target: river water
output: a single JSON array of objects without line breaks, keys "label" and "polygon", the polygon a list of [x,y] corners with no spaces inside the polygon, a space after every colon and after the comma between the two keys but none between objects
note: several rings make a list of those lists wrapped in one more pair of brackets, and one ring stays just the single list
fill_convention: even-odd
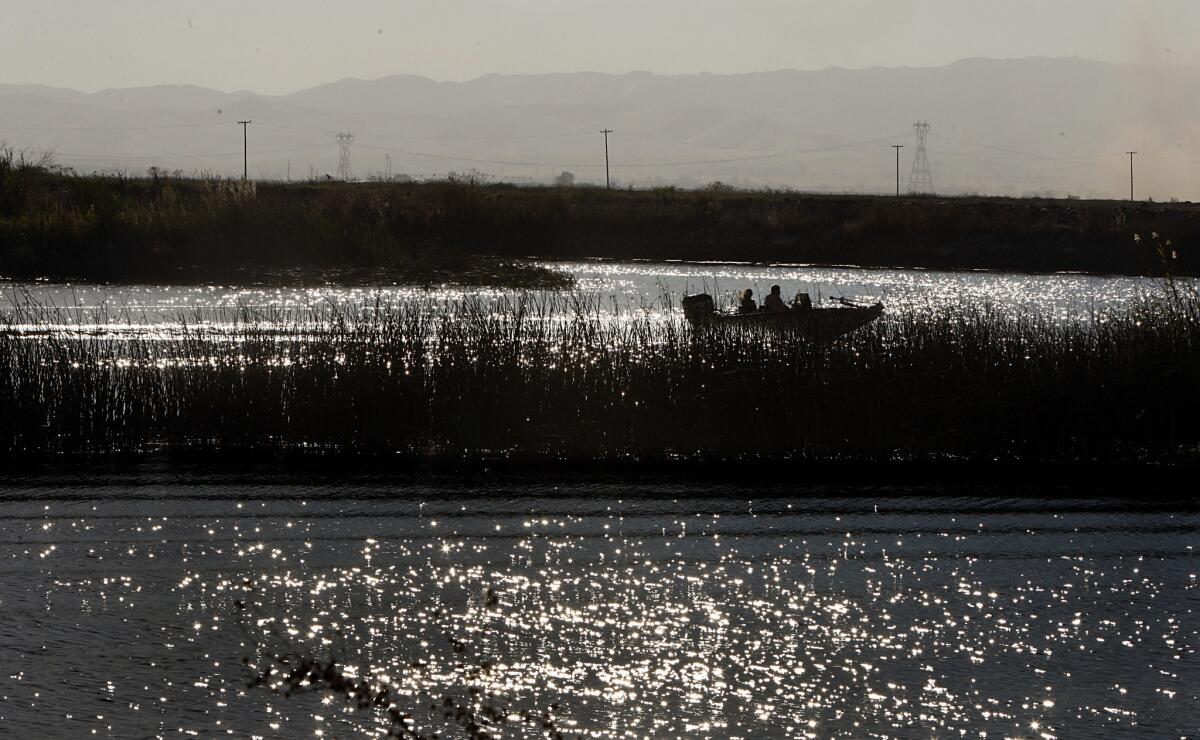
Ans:
[{"label": "river water", "polygon": [[[1199,497],[1182,491],[1113,499],[1082,490],[989,487],[747,487],[689,482],[593,480],[372,480],[342,484],[186,477],[83,477],[0,480],[0,637],[5,665],[0,681],[0,736],[105,737],[227,736],[268,738],[380,736],[388,727],[382,711],[355,709],[330,693],[304,692],[285,697],[250,684],[279,654],[338,661],[347,675],[364,678],[413,712],[422,733],[447,730],[428,706],[480,686],[504,712],[553,712],[553,724],[569,737],[724,738],[807,737],[1192,737],[1200,734]],[[885,302],[891,310],[980,306],[1015,315],[1074,322],[1130,305],[1158,286],[1140,278],[762,266],[592,262],[554,265],[577,275],[580,291],[623,314],[665,315],[680,293],[706,290],[724,298],[744,286]],[[226,321],[231,311],[254,309],[276,316],[347,303],[458,300],[463,290],[396,287],[307,289],[9,284],[9,310],[29,298],[70,326],[157,332],[183,321]],[[541,737],[539,728],[516,722],[510,736]]]},{"label": "river water", "polygon": [[[818,305],[834,297],[869,303],[883,300],[891,316],[907,311],[925,312],[958,307],[984,308],[1012,316],[1039,317],[1058,322],[1092,320],[1095,316],[1125,308],[1162,289],[1160,281],[1148,278],[1075,274],[1029,274],[763,265],[591,261],[546,263],[549,267],[575,275],[578,295],[592,298],[608,317],[679,315],[682,294],[706,291],[715,296],[719,306],[732,307],[735,292],[750,287],[761,299],[775,283],[781,285],[786,298],[799,291],[807,292]],[[108,332],[135,331],[152,324],[160,331],[182,324],[219,326],[247,312],[277,320],[335,306],[416,303],[435,307],[454,303],[466,297],[502,302],[513,297],[515,291],[445,287],[419,288],[401,285],[309,287],[305,288],[154,285],[82,285],[34,283],[0,285],[0,317],[13,313],[13,306],[33,304],[54,310],[57,323],[88,329],[103,328]]]},{"label": "river water", "polygon": [[[428,703],[479,685],[506,711],[541,711],[556,703],[555,724],[570,737],[732,738],[797,737],[1191,737],[1200,731],[1199,513],[1195,496],[1095,498],[1071,490],[956,487],[869,488],[711,485],[664,481],[395,480],[333,485],[203,479],[128,482],[12,480],[0,487],[0,638],[6,655],[0,719],[5,736],[134,737],[228,734],[235,737],[371,737],[387,730],[381,711],[354,709],[329,693],[301,692],[287,698],[250,685],[271,654],[287,650],[317,659],[335,657],[354,674],[385,686],[431,732]],[[541,736],[518,723],[510,736]]]}]

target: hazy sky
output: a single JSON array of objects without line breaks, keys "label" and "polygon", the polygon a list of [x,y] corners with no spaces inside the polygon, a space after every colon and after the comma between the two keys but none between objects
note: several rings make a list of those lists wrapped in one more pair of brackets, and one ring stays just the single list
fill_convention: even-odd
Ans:
[{"label": "hazy sky", "polygon": [[375,78],[399,72],[444,80],[463,80],[489,73],[529,73],[559,71],[747,72],[786,68],[941,65],[965,57],[1074,56],[1100,60],[1200,66],[1200,0],[341,0],[4,0],[0,5],[0,82],[48,84],[86,90],[163,83],[194,83],[219,89],[282,93],[347,77]]}]

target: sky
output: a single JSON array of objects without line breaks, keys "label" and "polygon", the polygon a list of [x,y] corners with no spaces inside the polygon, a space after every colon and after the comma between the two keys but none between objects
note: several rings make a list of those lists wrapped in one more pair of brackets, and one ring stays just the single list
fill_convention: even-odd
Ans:
[{"label": "sky", "polygon": [[1008,58],[1050,56],[1162,65],[1200,66],[1200,0],[341,0],[2,0],[0,16],[0,83],[34,83],[85,90],[160,84],[195,84],[222,90],[281,94],[349,77],[372,79],[393,74],[415,74],[439,80],[465,80],[491,73],[508,74],[589,71],[617,73],[642,70],[665,74],[754,72],[786,68],[938,66],[969,57]]}]

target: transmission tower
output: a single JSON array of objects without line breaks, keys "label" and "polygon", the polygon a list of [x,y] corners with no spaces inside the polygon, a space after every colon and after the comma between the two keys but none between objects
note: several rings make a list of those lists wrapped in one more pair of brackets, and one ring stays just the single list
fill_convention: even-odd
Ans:
[{"label": "transmission tower", "polygon": [[916,122],[913,126],[917,136],[915,155],[909,181],[909,191],[915,193],[934,193],[934,187],[932,175],[927,155],[927,138],[931,125],[927,122]]},{"label": "transmission tower", "polygon": [[348,181],[352,179],[350,160],[350,146],[354,142],[355,138],[353,134],[348,132],[339,132],[336,136],[340,149],[340,153],[337,174],[338,180]]}]

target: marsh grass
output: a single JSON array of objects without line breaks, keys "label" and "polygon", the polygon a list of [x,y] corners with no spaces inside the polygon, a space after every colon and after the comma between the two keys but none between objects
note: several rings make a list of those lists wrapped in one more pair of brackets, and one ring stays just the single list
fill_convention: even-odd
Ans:
[{"label": "marsh grass", "polygon": [[1200,301],[1192,291],[1164,291],[1126,312],[1067,324],[967,307],[892,315],[830,345],[734,327],[695,331],[681,321],[608,308],[593,298],[563,295],[398,303],[323,304],[300,313],[237,311],[183,318],[165,335],[130,335],[93,328],[82,334],[59,331],[76,313],[20,301],[0,329],[0,409],[4,449],[14,456],[105,455],[187,451],[370,455],[391,458],[581,460],[837,460],[1018,459],[1027,460],[1164,459],[1195,454],[1200,432]]},{"label": "marsh grass", "polygon": [[572,285],[570,277],[519,259],[488,254],[485,242],[448,244],[443,240],[425,238],[422,224],[442,207],[437,201],[410,209],[404,192],[398,188],[357,189],[346,185],[268,184],[216,178],[79,176],[56,168],[47,160],[29,161],[18,152],[0,147],[0,276],[27,279],[190,282],[220,280],[244,283],[399,282],[426,284],[504,285],[512,287],[563,288]]},{"label": "marsh grass", "polygon": [[[523,257],[716,260],[1031,271],[1067,270],[1162,275],[1160,254],[1131,240],[1132,233],[1170,233],[1178,244],[1200,244],[1200,207],[1190,204],[958,197],[892,197],[735,191],[729,188],[625,190],[585,187],[515,187],[462,176],[421,183],[263,182],[171,176],[127,177],[78,176],[0,148],[0,275],[28,279],[135,281],[335,281],[377,284],[382,279],[421,283],[496,284],[523,287],[566,287],[568,277],[521,261]],[[1173,275],[1200,273],[1200,252],[1174,247],[1169,256]]]}]

